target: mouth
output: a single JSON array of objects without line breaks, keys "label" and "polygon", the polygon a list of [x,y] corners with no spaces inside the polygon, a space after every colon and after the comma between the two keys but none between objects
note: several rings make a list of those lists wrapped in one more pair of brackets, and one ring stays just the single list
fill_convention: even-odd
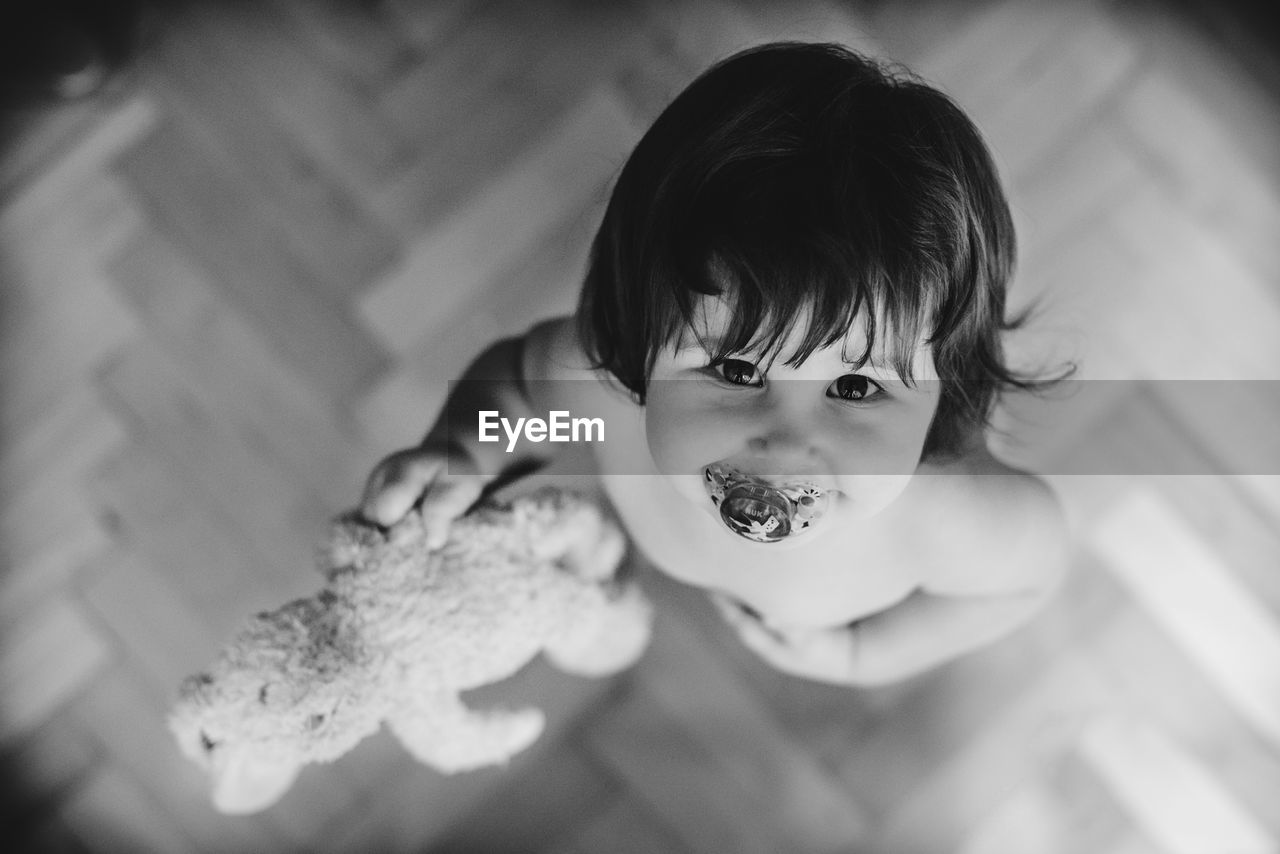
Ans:
[{"label": "mouth", "polygon": [[732,532],[753,542],[774,543],[801,537],[813,531],[826,514],[839,492],[822,486],[817,478],[797,477],[793,479],[752,475],[722,463],[712,463],[704,468],[704,487],[713,505],[718,508],[722,523]]}]

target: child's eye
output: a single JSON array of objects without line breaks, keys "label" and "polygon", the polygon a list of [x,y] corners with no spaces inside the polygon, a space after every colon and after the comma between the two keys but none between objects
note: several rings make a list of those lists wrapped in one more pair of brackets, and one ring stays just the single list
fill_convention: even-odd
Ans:
[{"label": "child's eye", "polygon": [[874,381],[862,375],[848,374],[840,377],[832,383],[828,390],[828,395],[851,401],[865,401],[885,394],[883,387]]},{"label": "child's eye", "polygon": [[758,387],[763,386],[763,378],[754,364],[740,359],[723,359],[711,365],[711,369],[728,382],[735,385]]}]

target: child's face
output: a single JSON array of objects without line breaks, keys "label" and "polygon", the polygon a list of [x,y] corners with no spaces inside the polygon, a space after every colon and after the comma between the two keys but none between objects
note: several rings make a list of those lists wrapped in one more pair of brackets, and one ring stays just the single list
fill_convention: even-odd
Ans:
[{"label": "child's face", "polygon": [[[648,385],[645,411],[648,446],[658,468],[689,501],[720,521],[720,511],[708,496],[705,473],[709,466],[742,472],[778,487],[803,481],[825,489],[832,501],[824,517],[814,524],[814,532],[832,529],[832,522],[866,519],[882,511],[900,495],[918,464],[938,399],[936,373],[928,346],[920,342],[913,365],[914,387],[907,386],[888,365],[867,364],[855,371],[841,356],[861,354],[865,340],[865,324],[860,321],[851,329],[847,341],[816,351],[798,367],[786,367],[781,356],[768,366],[755,354],[733,354],[716,366],[693,334],[659,355]],[[727,329],[729,313],[722,299],[707,297],[701,307],[703,339],[714,341]],[[793,353],[800,333],[794,330],[780,352]],[[871,362],[881,361],[881,354],[873,352]]]}]

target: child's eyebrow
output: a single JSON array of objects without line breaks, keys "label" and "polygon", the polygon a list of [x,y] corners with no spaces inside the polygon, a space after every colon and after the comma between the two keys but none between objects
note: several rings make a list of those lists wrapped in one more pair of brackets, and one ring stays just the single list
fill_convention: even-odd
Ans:
[{"label": "child's eyebrow", "polygon": [[[683,344],[677,347],[676,352],[681,353],[696,351],[707,353],[713,352],[720,348],[722,338],[718,337],[710,337],[700,341],[695,341]],[[874,356],[872,356],[860,365],[857,361],[843,358],[841,360],[844,365],[851,368],[869,367],[883,372],[890,370],[890,365],[885,361]]]}]

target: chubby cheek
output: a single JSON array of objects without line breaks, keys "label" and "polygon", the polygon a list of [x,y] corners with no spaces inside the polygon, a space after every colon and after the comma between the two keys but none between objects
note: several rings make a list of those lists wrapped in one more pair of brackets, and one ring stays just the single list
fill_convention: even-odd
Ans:
[{"label": "chubby cheek", "polygon": [[867,518],[875,515],[889,506],[905,491],[917,468],[927,433],[928,419],[900,419],[892,430],[869,430],[856,441],[844,443],[833,455],[841,461],[835,480],[845,499],[842,503],[855,518]]},{"label": "chubby cheek", "polygon": [[666,389],[647,400],[645,408],[646,431],[649,450],[658,471],[668,479],[683,496],[699,503],[705,502],[702,469],[708,464],[740,453],[746,442],[744,427],[723,412],[700,408],[688,401],[682,401],[677,389]]}]

